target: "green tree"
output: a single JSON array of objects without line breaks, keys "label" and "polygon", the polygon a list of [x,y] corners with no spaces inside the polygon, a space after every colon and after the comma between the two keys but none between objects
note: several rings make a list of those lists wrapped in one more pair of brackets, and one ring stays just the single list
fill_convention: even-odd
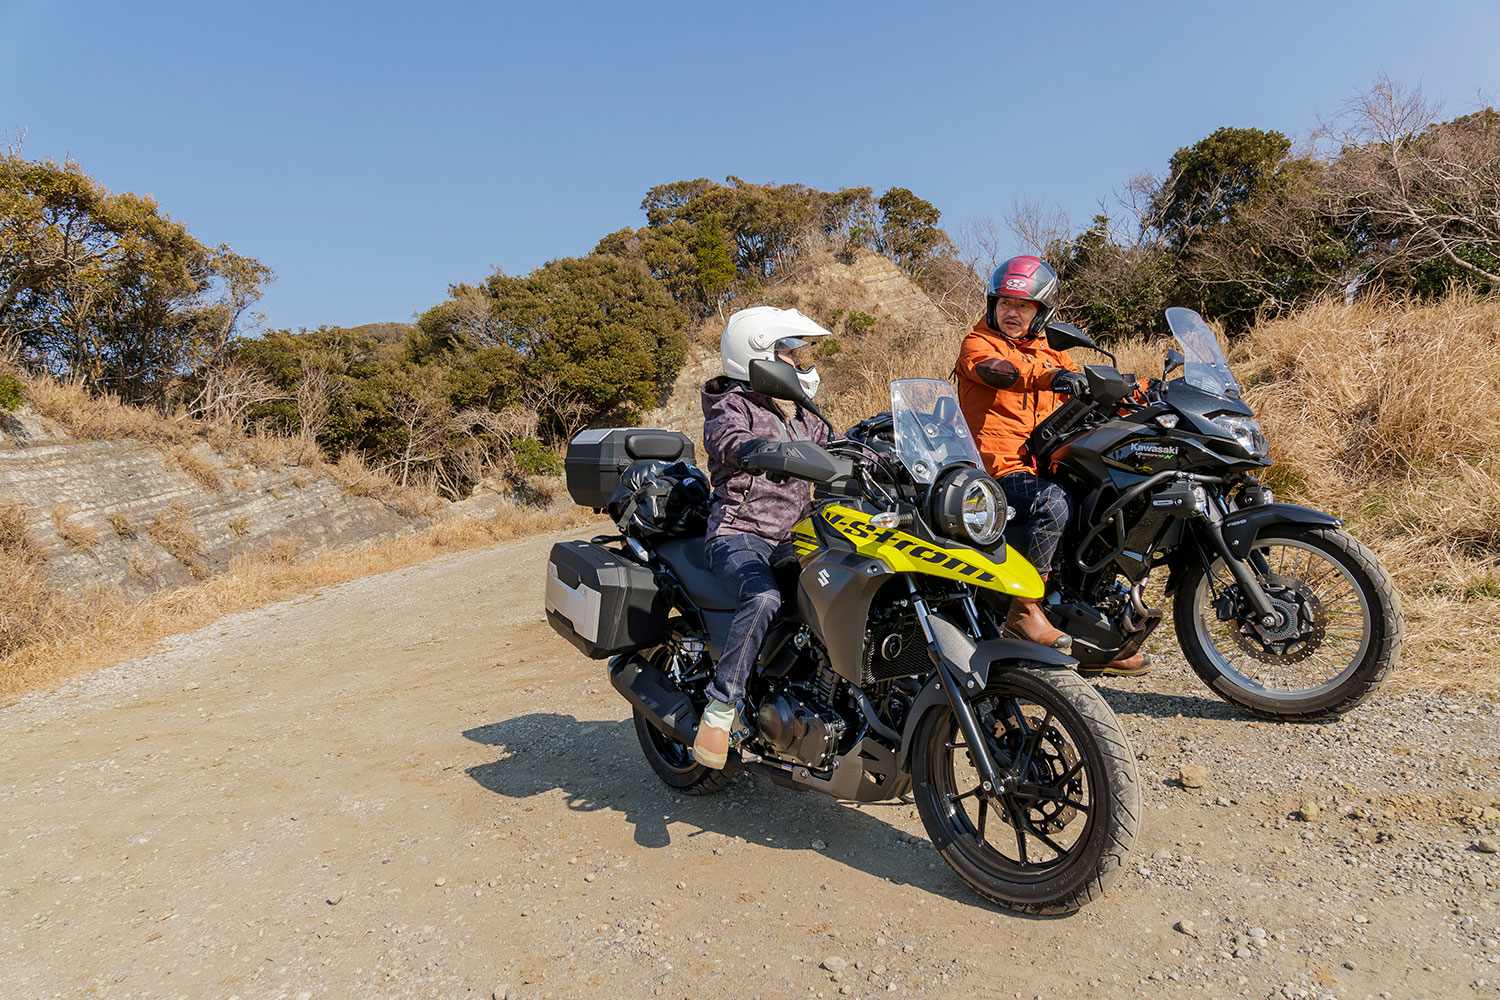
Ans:
[{"label": "green tree", "polygon": [[685,353],[685,315],[641,263],[609,254],[554,260],[522,279],[496,275],[487,282],[507,342],[519,352],[524,378],[536,381],[556,379],[568,394],[587,403],[591,417],[652,406],[680,369]]},{"label": "green tree", "polygon": [[1280,132],[1224,127],[1191,146],[1179,149],[1170,159],[1168,175],[1153,199],[1153,212],[1170,248],[1180,253],[1200,235],[1232,220],[1238,208],[1250,200],[1290,151],[1290,140]]},{"label": "green tree", "polygon": [[29,161],[11,153],[0,158],[0,339],[14,345],[28,367],[79,380],[92,388],[112,390],[127,399],[165,406],[177,382],[221,361],[272,273],[267,267],[226,247],[205,247],[151,199],[128,193],[113,195],[71,162]]},{"label": "green tree", "polygon": [[877,202],[881,217],[877,236],[876,249],[898,264],[911,271],[949,245],[949,238],[937,225],[940,215],[939,209],[906,188],[894,187],[887,190]]},{"label": "green tree", "polygon": [[721,315],[723,298],[737,274],[730,247],[717,215],[710,215],[698,224],[694,249],[699,291],[705,305],[717,309]]}]

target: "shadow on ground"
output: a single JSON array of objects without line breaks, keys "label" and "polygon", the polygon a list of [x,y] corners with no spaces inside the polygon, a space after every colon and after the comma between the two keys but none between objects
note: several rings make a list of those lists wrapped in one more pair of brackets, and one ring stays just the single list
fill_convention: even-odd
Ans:
[{"label": "shadow on ground", "polygon": [[634,827],[634,841],[643,848],[663,848],[678,838],[712,832],[772,849],[808,852],[816,839],[827,845],[819,853],[880,879],[911,886],[970,905],[990,906],[960,882],[925,839],[914,845],[879,814],[910,808],[902,802],[847,805],[819,794],[785,789],[742,771],[724,791],[703,797],[677,794],[657,780],[644,759],[631,721],[581,721],[566,714],[534,713],[470,729],[463,734],[467,739],[506,751],[498,760],[466,770],[479,785],[497,794],[520,801],[557,788],[566,796],[568,808],[583,811],[614,810]]}]

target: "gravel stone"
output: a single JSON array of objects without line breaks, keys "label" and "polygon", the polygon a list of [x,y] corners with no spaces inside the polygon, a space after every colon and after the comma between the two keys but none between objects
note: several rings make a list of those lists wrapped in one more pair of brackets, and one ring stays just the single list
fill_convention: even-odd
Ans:
[{"label": "gravel stone", "polygon": [[1205,787],[1208,779],[1207,769],[1202,764],[1189,763],[1181,766],[1179,770],[1179,780],[1183,787],[1195,789]]}]

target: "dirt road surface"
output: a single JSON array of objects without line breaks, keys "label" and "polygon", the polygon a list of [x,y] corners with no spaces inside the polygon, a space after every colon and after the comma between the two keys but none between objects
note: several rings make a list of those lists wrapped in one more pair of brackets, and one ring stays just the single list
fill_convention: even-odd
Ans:
[{"label": "dirt road surface", "polygon": [[[0,710],[0,997],[516,997],[1131,997],[1444,998],[1500,995],[1500,854],[1499,716],[1488,706],[1417,693],[1388,693],[1339,724],[1286,726],[1249,721],[1214,699],[1174,657],[1152,677],[1102,685],[1140,754],[1147,809],[1135,857],[1110,896],[1065,919],[1020,919],[983,903],[939,861],[909,804],[852,806],[741,775],[725,792],[701,800],[673,795],[646,769],[625,707],[601,671],[552,634],[540,614],[542,570],[550,539],[530,539],[434,561],[225,620],[167,643],[156,652]],[[1177,779],[1185,762],[1206,767],[1206,787],[1187,790]]]}]

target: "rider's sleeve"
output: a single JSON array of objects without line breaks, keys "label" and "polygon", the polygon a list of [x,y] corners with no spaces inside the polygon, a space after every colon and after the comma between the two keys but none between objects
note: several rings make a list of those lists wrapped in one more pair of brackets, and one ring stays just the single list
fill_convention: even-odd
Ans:
[{"label": "rider's sleeve", "polygon": [[[977,333],[970,333],[963,342],[956,368],[959,375],[1001,391],[1030,392],[1049,389],[1053,375],[1059,366],[1051,359],[1030,357],[1018,351],[997,348],[993,341]],[[1067,366],[1076,368],[1065,353],[1062,357]]]},{"label": "rider's sleeve", "polygon": [[749,445],[758,440],[751,432],[751,419],[747,408],[749,404],[735,394],[724,394],[714,405],[704,425],[704,443],[706,451],[720,465],[740,469],[739,456]]}]

